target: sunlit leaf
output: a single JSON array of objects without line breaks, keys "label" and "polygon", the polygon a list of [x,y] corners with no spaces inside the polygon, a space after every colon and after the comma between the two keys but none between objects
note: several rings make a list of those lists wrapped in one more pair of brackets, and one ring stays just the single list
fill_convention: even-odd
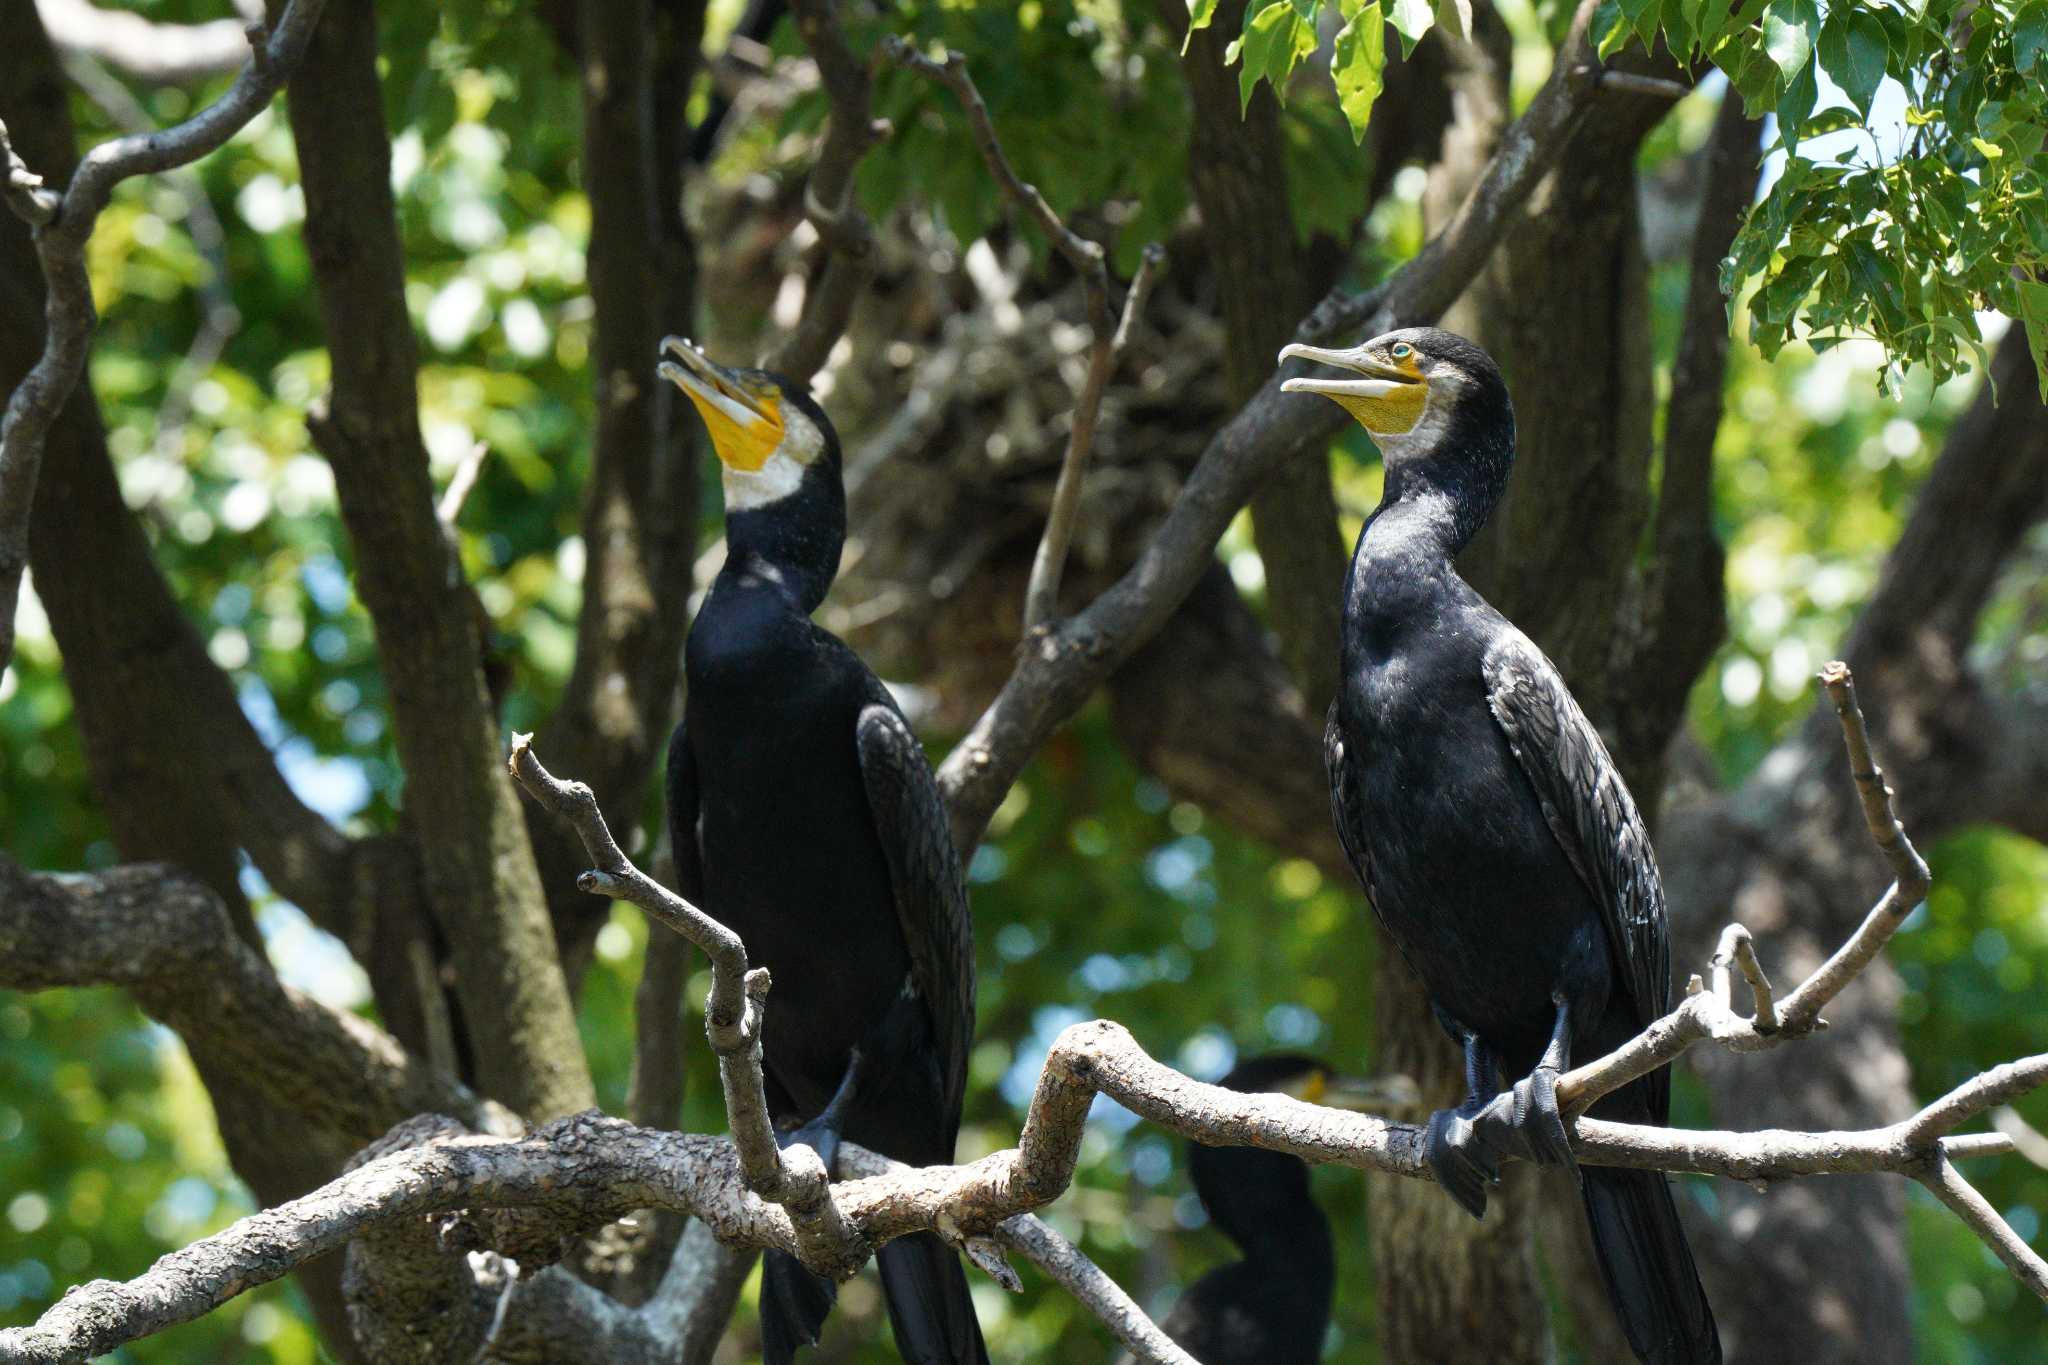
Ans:
[{"label": "sunlit leaf", "polygon": [[1332,75],[1338,93],[1340,106],[1356,142],[1362,142],[1373,106],[1381,90],[1385,55],[1383,14],[1376,5],[1366,4],[1336,34],[1332,64]]}]

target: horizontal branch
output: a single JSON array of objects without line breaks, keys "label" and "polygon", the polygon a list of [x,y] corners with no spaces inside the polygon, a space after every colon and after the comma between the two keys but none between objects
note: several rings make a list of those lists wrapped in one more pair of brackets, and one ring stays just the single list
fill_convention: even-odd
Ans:
[{"label": "horizontal branch", "polygon": [[103,8],[86,0],[36,0],[37,12],[54,46],[63,52],[94,58],[133,78],[153,84],[176,85],[233,72],[249,58],[249,41],[242,21],[226,18],[188,24],[157,22],[130,11]]},{"label": "horizontal branch", "polygon": [[280,982],[262,957],[235,933],[219,896],[195,878],[168,865],[130,864],[89,875],[29,874],[0,854],[0,989],[31,991],[103,984],[126,989],[145,1011],[177,1032],[197,1058],[256,1086],[312,1129],[329,1130],[356,1144],[370,1140],[411,1114],[436,1111],[458,1116],[467,1126],[494,1132],[517,1132],[516,1117],[412,1056],[383,1030],[350,1012],[335,1010]]},{"label": "horizontal branch", "polygon": [[[74,1289],[33,1326],[0,1332],[0,1363],[22,1365],[77,1361],[199,1315],[389,1220],[464,1213],[474,1236],[535,1269],[544,1253],[640,1207],[668,1209],[698,1217],[724,1242],[778,1249],[804,1259],[807,1248],[788,1212],[746,1191],[737,1150],[730,1138],[651,1131],[592,1113],[561,1119],[522,1139],[455,1137],[404,1149],[362,1166],[299,1200],[262,1212],[167,1256],[127,1285],[102,1280]],[[1208,1145],[1255,1146],[1325,1163],[1428,1179],[1423,1128],[1272,1095],[1250,1095],[1195,1081],[1151,1058],[1119,1024],[1096,1020],[1067,1028],[1048,1053],[1018,1146],[963,1166],[908,1168],[849,1144],[841,1150],[846,1168],[887,1171],[837,1182],[830,1191],[865,1252],[895,1237],[931,1230],[955,1240],[984,1235],[1027,1255],[1067,1258],[1041,1229],[1012,1220],[1055,1199],[1072,1181],[1088,1110],[1099,1093],[1182,1137]],[[1943,1140],[1917,1141],[1911,1120],[1879,1129],[1831,1133],[1679,1131],[1581,1118],[1574,1147],[1582,1163],[1715,1174],[1748,1181],[1887,1171],[1923,1176],[1946,1168]],[[2036,1083],[2048,1079],[2048,1058],[2029,1059]],[[1123,1338],[1137,1350],[1150,1334],[1134,1330]],[[1080,1284],[1093,1276],[1079,1269],[1059,1274]],[[842,1265],[809,1263],[833,1274],[849,1273]],[[1144,1359],[1179,1359],[1150,1349]]]}]

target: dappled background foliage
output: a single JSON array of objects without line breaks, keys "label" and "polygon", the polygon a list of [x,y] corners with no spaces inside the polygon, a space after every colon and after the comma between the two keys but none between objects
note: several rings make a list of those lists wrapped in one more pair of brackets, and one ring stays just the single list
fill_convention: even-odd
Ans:
[{"label": "dappled background foliage", "polygon": [[[353,830],[392,828],[401,787],[369,621],[353,592],[330,474],[306,442],[304,409],[327,382],[288,130],[276,109],[191,172],[123,184],[92,242],[93,284],[106,317],[91,366],[128,503],[146,523],[160,564],[303,800]],[[427,446],[443,480],[480,440],[491,454],[461,520],[461,555],[492,623],[508,728],[531,729],[566,681],[584,557],[576,526],[591,431],[590,331],[575,73],[525,6],[466,0],[447,7],[387,5],[383,52]],[[1356,889],[1239,836],[1131,765],[1099,704],[1050,743],[1003,805],[971,865],[982,991],[962,1158],[1011,1143],[1046,1045],[1065,1024],[1097,1014],[1122,1020],[1154,1054],[1213,1079],[1242,1051],[1303,1048],[1370,1072],[1372,959]],[[1728,547],[1730,637],[1691,699],[1699,763],[1739,778],[1812,707],[1811,673],[1838,645],[1948,424],[1974,390],[1970,343],[2007,325],[1975,307],[2022,297],[1966,272],[1939,283],[1940,326],[1901,350],[1958,377],[1894,369],[1867,343],[1734,354],[1716,467],[1717,522]],[[0,998],[0,1326],[29,1322],[70,1282],[126,1275],[251,1207],[218,1146],[204,1093],[176,1038],[112,990]],[[1173,44],[1146,6],[1098,0],[876,6],[849,35],[863,49],[884,28],[967,51],[1013,158],[1061,209],[1099,214],[1119,272],[1185,217],[1187,118]],[[1906,1046],[1922,1095],[2048,1042],[2048,854],[2012,836],[1971,830],[1932,850],[1936,889],[1897,940]],[[791,215],[824,97],[780,68],[758,105],[740,104],[692,203],[712,316],[672,324],[748,347],[780,321],[774,296],[742,287]],[[1154,1311],[1222,1253],[1186,1186],[1178,1144],[1105,1104],[1086,1141],[1078,1187],[1048,1215]],[[18,661],[0,684],[0,803],[12,853],[32,868],[96,868],[116,858],[91,794],[54,643],[31,595],[23,605]],[[932,242],[956,258],[990,235],[1060,272],[1030,231],[1006,228],[964,131],[907,75],[881,78],[874,104],[898,129],[860,168],[859,195],[875,217],[927,212]],[[2014,1361],[2040,1349],[2042,1315],[1979,1244],[1914,1186],[1911,1225],[1915,1325],[1927,1360]],[[1985,104],[2040,99],[2042,4],[1998,5],[1996,91],[1929,75],[1910,100],[1963,101],[1984,193],[2038,152]],[[1339,91],[1303,73],[1282,115],[1302,235],[1345,232],[1364,206],[1364,176],[1328,170],[1356,156]],[[121,1359],[306,1362],[320,1354],[293,1289],[280,1283],[121,1353]],[[622,908],[600,935],[579,1008],[603,1104],[622,1106],[631,1054],[631,997],[647,927]],[[1104,1334],[1070,1299],[1033,1281],[1020,1299],[975,1282],[997,1357],[1070,1361],[1108,1354]],[[279,973],[326,1000],[369,1011],[361,969],[249,870],[244,878]],[[1362,1179],[1324,1170],[1315,1184],[1340,1231],[1335,1359],[1373,1358]],[[2040,539],[1984,619],[1984,659],[2039,686],[2048,653]],[[1778,350],[1802,256],[1759,237],[1745,239],[1773,280],[1736,318]],[[1971,1172],[1986,1194],[2038,1246],[2048,1173],[2009,1159]],[[1767,169],[1813,213],[1862,214],[1810,139]],[[1971,232],[2027,232],[2033,260],[2048,249],[2038,186],[2003,226],[1981,211],[1911,220],[1978,260]],[[889,1359],[871,1278],[844,1291],[827,1358]],[[1362,270],[1410,254],[1420,236],[1420,182],[1399,185],[1372,222]],[[1377,459],[1356,435],[1330,452],[1349,533],[1378,496]],[[1742,86],[1767,108],[1814,94],[1815,69],[1772,47]],[[1698,147],[1720,92],[1711,80],[1644,152],[1651,173]],[[1652,259],[1659,375],[1670,365],[1684,283],[1682,251]],[[1847,5],[1818,30],[1820,70],[1838,82],[1868,33]],[[1553,11],[1505,3],[1527,92]],[[693,1047],[688,1125],[722,1125],[710,1057]],[[1261,566],[1242,521],[1218,553],[1255,602]],[[121,101],[78,95],[73,113],[92,139],[121,129]],[[159,121],[180,118],[200,95],[116,86]],[[717,0],[705,47],[719,52],[741,6]],[[201,0],[139,6],[162,19],[211,17]],[[1862,322],[1888,333],[1883,279]],[[704,542],[718,535],[714,494],[706,496]],[[1911,238],[1882,243],[1891,256],[1919,257]],[[2048,1096],[2021,1109],[2048,1126]],[[773,52],[799,50],[785,25]]]}]

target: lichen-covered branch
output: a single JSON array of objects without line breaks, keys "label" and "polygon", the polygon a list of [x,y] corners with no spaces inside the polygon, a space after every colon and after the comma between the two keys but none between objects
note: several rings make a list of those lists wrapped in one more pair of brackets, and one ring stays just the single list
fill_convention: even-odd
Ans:
[{"label": "lichen-covered branch", "polygon": [[[446,1137],[381,1156],[300,1200],[257,1214],[167,1257],[126,1285],[101,1280],[75,1289],[31,1327],[0,1332],[0,1362],[16,1365],[77,1361],[198,1315],[374,1227],[405,1219],[462,1214],[466,1235],[537,1268],[554,1249],[635,1208],[654,1207],[692,1214],[728,1243],[783,1249],[826,1273],[846,1274],[840,1261],[818,1262],[788,1211],[749,1192],[732,1139],[646,1130],[592,1113],[556,1121],[526,1138]],[[956,1239],[983,1234],[1019,1251],[1047,1255],[1046,1232],[1012,1220],[1059,1197],[1073,1177],[1090,1102],[1101,1093],[1174,1133],[1209,1145],[1252,1145],[1326,1163],[1429,1179],[1421,1128],[1272,1095],[1248,1095],[1195,1081],[1149,1057],[1120,1025],[1096,1020],[1067,1028],[1049,1051],[1018,1145],[964,1166],[906,1168],[849,1145],[841,1157],[849,1168],[887,1171],[840,1181],[829,1189],[862,1258],[883,1241],[931,1229]],[[1944,1199],[1965,1204],[1960,1178],[1947,1173],[1946,1137],[1912,1120],[1873,1130],[1827,1133],[1686,1131],[1579,1119],[1575,1147],[1582,1162],[1723,1175],[1749,1181],[1881,1171],[1938,1179]],[[2030,1279],[2022,1245],[1986,1207],[1964,1217],[2012,1258],[2027,1284],[2048,1298],[2048,1283]],[[2020,1086],[2048,1083],[2048,1055],[1978,1087],[1982,1094],[2008,1097]],[[1124,1338],[1147,1359],[1176,1360],[1134,1331]],[[1954,1117],[1969,1107],[1950,1098],[1935,1105]],[[1093,1280],[1086,1272],[1066,1278],[1078,1286]]]},{"label": "lichen-covered branch", "polygon": [[91,875],[32,874],[0,854],[0,988],[31,991],[71,986],[113,985],[127,990],[144,1010],[179,1033],[202,1066],[237,1076],[266,1094],[310,1131],[331,1130],[352,1145],[367,1141],[409,1115],[430,1110],[458,1116],[469,1127],[500,1133],[518,1131],[517,1118],[408,1054],[385,1031],[351,1013],[334,1010],[281,983],[261,956],[235,933],[218,896],[191,875],[165,865],[129,864]]},{"label": "lichen-covered branch", "polygon": [[98,216],[122,179],[189,163],[215,149],[264,109],[303,55],[325,0],[292,0],[273,29],[253,24],[247,31],[250,57],[240,76],[218,100],[171,130],[118,137],[88,152],[62,194],[49,190],[15,153],[4,126],[0,124],[0,167],[4,167],[6,198],[11,209],[32,225],[37,256],[47,282],[43,357],[15,389],[0,420],[0,669],[13,659],[15,609],[28,557],[28,524],[42,452],[50,428],[83,372],[87,350],[98,320],[85,263],[86,246]]}]

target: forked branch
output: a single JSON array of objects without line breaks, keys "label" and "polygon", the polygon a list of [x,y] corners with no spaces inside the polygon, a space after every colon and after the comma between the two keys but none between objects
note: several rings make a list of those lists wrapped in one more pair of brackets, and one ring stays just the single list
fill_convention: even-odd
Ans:
[{"label": "forked branch", "polygon": [[[783,1249],[819,1272],[844,1277],[884,1241],[935,1230],[993,1269],[984,1238],[1035,1257],[1084,1297],[1144,1360],[1185,1361],[1084,1259],[1020,1217],[1060,1196],[1074,1178],[1088,1111],[1099,1093],[1176,1134],[1207,1145],[1250,1145],[1358,1168],[1429,1179],[1422,1128],[1271,1095],[1249,1095],[1194,1081],[1151,1058],[1121,1026],[1103,1020],[1069,1027],[1049,1050],[1017,1146],[966,1165],[909,1168],[847,1144],[837,1185],[806,1148],[810,1169],[788,1170],[766,1124],[758,1038],[766,985],[731,932],[638,872],[613,841],[587,789],[549,776],[519,736],[511,764],[534,798],[573,823],[599,867],[580,879],[584,890],[631,900],[703,947],[714,963],[714,1046],[720,1048],[733,1138],[658,1132],[585,1113],[518,1139],[446,1136],[372,1160],[305,1198],[264,1212],[166,1258],[129,1285],[100,1281],[74,1290],[32,1327],[0,1333],[0,1362],[78,1361],[197,1314],[389,1220],[465,1212],[481,1242],[538,1266],[540,1256],[638,1207],[690,1213],[727,1243]],[[1830,1174],[1896,1172],[1926,1183],[2039,1295],[2048,1300],[2048,1266],[1953,1168],[1956,1160],[2013,1152],[2006,1133],[1957,1135],[1963,1123],[2048,1083],[2048,1053],[1987,1070],[1900,1122],[1875,1129],[1819,1133],[1690,1131],[1574,1118],[1576,1153],[1587,1164],[1705,1173],[1752,1181]],[[1762,1029],[1732,1010],[1734,967],[1746,977],[1765,1023],[1773,1012],[1761,967],[1745,971],[1744,935],[1729,934],[1715,990],[1697,984],[1685,1003],[1616,1052],[1559,1079],[1559,1099],[1574,1109],[1670,1060],[1706,1036],[1743,1052],[1777,1045],[1819,1027]],[[1848,948],[1800,989],[1824,1003],[1849,982],[1896,928],[1891,899],[1917,891],[1890,889]],[[1845,668],[1825,674],[1864,790],[1880,791]],[[1897,868],[1920,865],[1885,798],[1871,796],[1871,825]]]},{"label": "forked branch", "polygon": [[1078,514],[1081,492],[1107,382],[1165,260],[1164,250],[1157,242],[1146,246],[1119,318],[1111,313],[1106,255],[1102,245],[1076,233],[1059,217],[1035,186],[1022,179],[1004,150],[988,109],[959,52],[948,51],[937,61],[892,34],[883,44],[888,58],[949,88],[959,101],[983,160],[1002,191],[1043,231],[1056,250],[1071,264],[1082,282],[1092,339],[1088,368],[1070,422],[1069,438],[1044,531],[1035,554],[1024,603],[1024,628],[1027,636],[1045,628],[1056,616],[1058,591]]}]

